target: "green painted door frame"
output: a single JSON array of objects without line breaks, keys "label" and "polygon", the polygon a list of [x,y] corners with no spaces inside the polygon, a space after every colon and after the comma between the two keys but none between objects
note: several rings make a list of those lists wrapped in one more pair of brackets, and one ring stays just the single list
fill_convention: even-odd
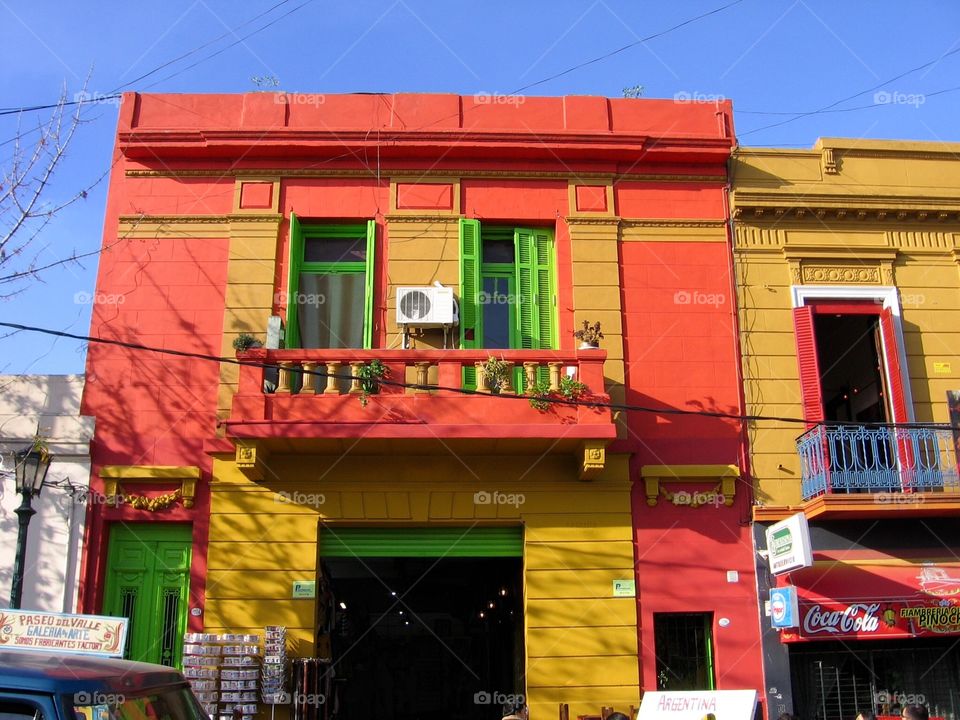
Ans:
[{"label": "green painted door frame", "polygon": [[181,666],[183,637],[187,626],[192,538],[191,525],[163,523],[123,524],[116,523],[110,529],[103,606],[103,615],[125,617],[130,620],[125,658],[177,667]]}]

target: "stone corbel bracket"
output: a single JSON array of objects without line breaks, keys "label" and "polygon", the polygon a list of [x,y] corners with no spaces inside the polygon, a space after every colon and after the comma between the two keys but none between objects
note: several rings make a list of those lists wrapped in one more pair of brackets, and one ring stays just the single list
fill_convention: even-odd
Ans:
[{"label": "stone corbel bracket", "polygon": [[701,484],[720,481],[719,491],[724,499],[724,505],[728,507],[732,506],[736,492],[736,484],[740,477],[740,469],[734,465],[643,465],[641,471],[647,503],[650,507],[656,506],[661,495],[661,482],[676,483]]},{"label": "stone corbel bracket", "polygon": [[578,454],[578,458],[580,462],[579,473],[580,480],[585,481],[590,481],[595,479],[603,472],[605,465],[605,453],[606,441],[585,441],[581,446]]},{"label": "stone corbel bracket", "polygon": [[260,481],[264,478],[263,471],[269,454],[266,449],[257,446],[255,441],[235,439],[235,462],[238,469],[251,481]]},{"label": "stone corbel bracket", "polygon": [[197,482],[200,478],[200,468],[196,466],[104,466],[100,471],[100,476],[104,483],[104,490],[108,506],[116,506],[122,484],[127,481],[139,483],[164,483],[179,482],[181,496],[184,508],[191,509],[194,504]]}]

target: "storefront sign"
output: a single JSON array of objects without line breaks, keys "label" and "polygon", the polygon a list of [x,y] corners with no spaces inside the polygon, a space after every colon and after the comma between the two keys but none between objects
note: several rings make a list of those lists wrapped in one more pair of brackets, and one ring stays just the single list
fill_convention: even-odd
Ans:
[{"label": "storefront sign", "polygon": [[0,648],[19,649],[60,653],[76,653],[119,657],[123,656],[129,620],[125,618],[86,615],[74,615],[18,610],[0,610]]},{"label": "storefront sign", "polygon": [[846,639],[887,639],[921,637],[931,637],[960,634],[960,604],[952,600],[925,601],[884,602],[844,604],[822,603],[800,606],[802,622],[798,630],[792,632],[784,631],[782,638],[787,641]]},{"label": "storefront sign", "polygon": [[718,720],[753,720],[757,701],[757,690],[726,690],[724,691],[648,691],[644,693],[638,713],[637,720],[701,720],[711,714]]},{"label": "storefront sign", "polygon": [[798,599],[795,587],[790,587],[772,588],[770,592],[770,614],[772,628],[795,628],[799,623]]},{"label": "storefront sign", "polygon": [[780,574],[796,569],[812,565],[812,553],[808,526],[806,516],[802,513],[798,513],[782,521],[771,525],[766,532],[767,547],[770,570],[774,574]]},{"label": "storefront sign", "polygon": [[956,562],[922,560],[910,562],[892,560],[887,563],[872,563],[818,562],[815,567],[799,571],[790,576],[799,594],[799,627],[781,632],[781,639],[788,642],[811,640],[854,639],[887,639],[960,635],[960,567]]},{"label": "storefront sign", "polygon": [[612,581],[612,593],[613,597],[636,597],[635,579],[620,579]]},{"label": "storefront sign", "polygon": [[316,581],[312,580],[308,581],[304,580],[293,581],[292,590],[292,598],[299,599],[310,599],[316,597]]}]

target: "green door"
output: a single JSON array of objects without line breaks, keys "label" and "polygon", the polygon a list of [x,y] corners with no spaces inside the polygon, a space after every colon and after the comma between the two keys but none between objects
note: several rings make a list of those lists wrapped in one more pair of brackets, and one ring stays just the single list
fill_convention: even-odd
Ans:
[{"label": "green door", "polygon": [[130,618],[125,658],[177,667],[181,664],[183,634],[186,628],[189,593],[192,529],[189,525],[157,524],[113,524],[110,533],[103,610],[104,615]]}]

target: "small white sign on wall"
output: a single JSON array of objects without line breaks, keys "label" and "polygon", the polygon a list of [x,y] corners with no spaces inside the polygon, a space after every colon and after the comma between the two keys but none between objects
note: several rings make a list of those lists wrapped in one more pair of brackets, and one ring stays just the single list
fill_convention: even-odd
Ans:
[{"label": "small white sign on wall", "polygon": [[615,597],[636,597],[635,579],[619,579],[612,582],[612,595]]}]

